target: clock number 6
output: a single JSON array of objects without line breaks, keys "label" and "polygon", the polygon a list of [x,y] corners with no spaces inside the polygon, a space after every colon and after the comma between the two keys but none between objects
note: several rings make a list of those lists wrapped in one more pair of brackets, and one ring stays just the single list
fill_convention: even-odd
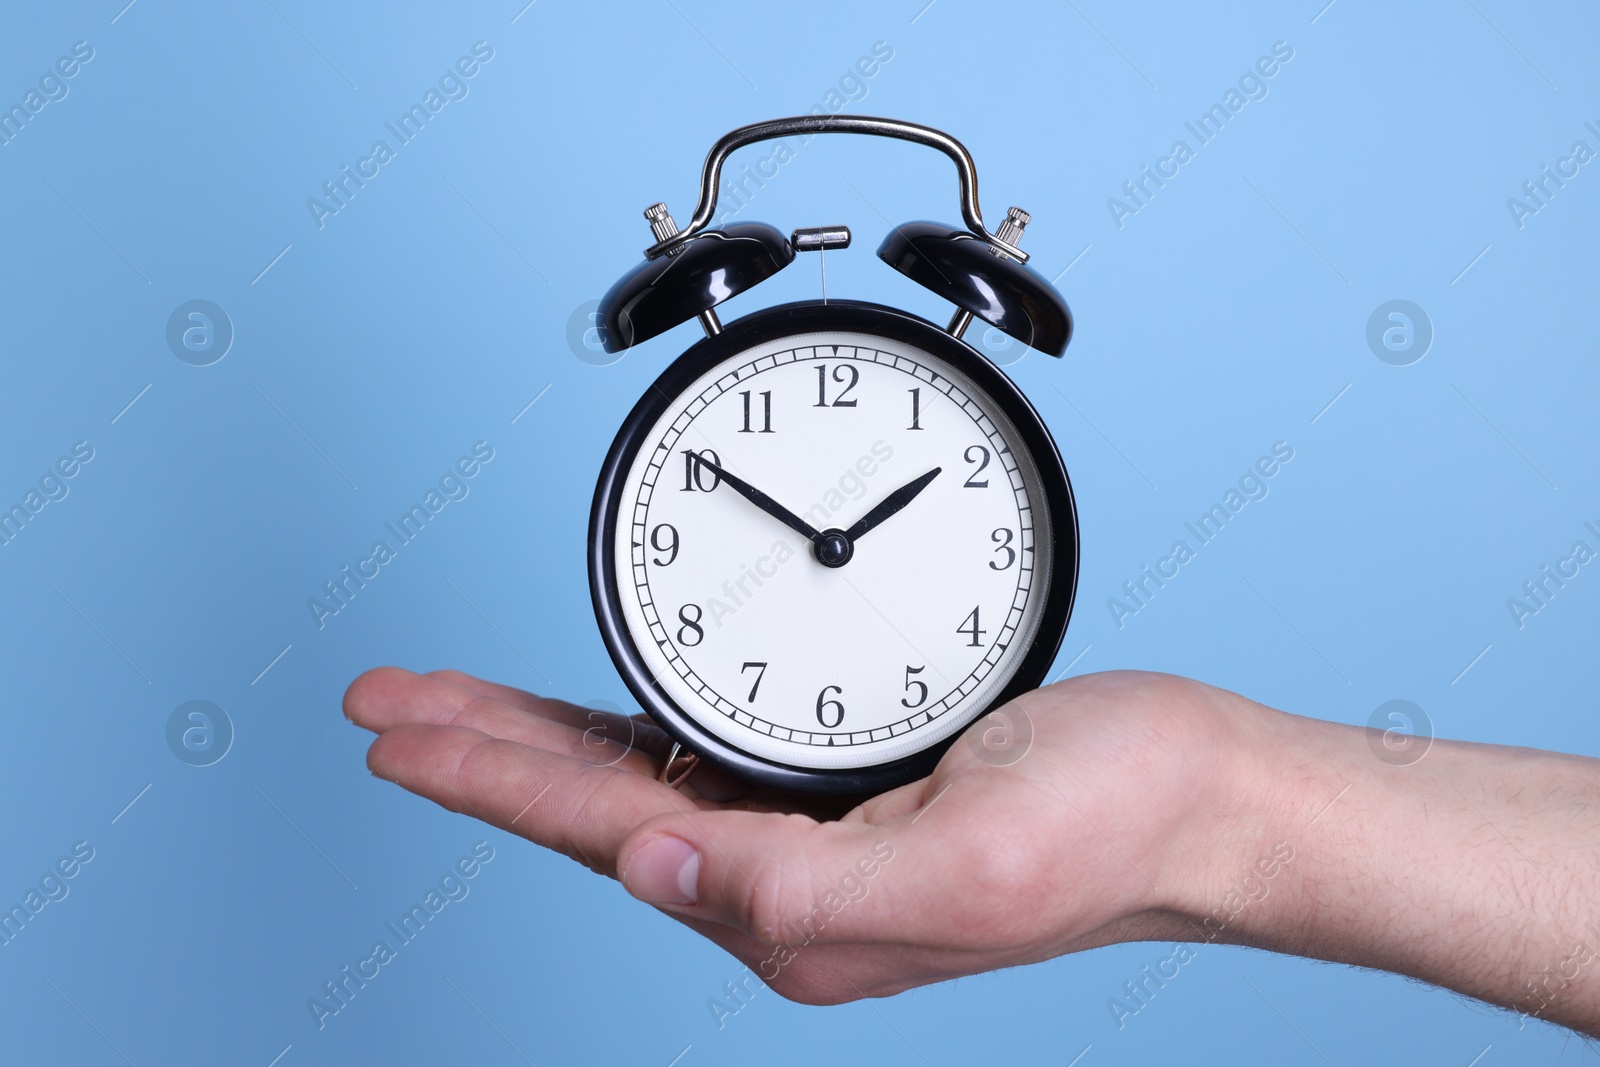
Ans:
[{"label": "clock number 6", "polygon": [[741,670],[741,675],[753,668],[758,668],[758,673],[749,693],[748,702],[753,703],[767,667],[768,663],[764,661],[748,661],[743,663]]},{"label": "clock number 6", "polygon": [[[983,488],[988,487],[989,483],[988,479],[976,480],[978,475],[989,466],[991,455],[989,449],[982,445],[971,445],[965,451],[963,455],[966,462],[971,463],[977,462],[977,466],[970,477],[964,483],[964,488]],[[973,453],[980,453],[979,458],[975,459]]]},{"label": "clock number 6", "polygon": [[[680,608],[678,616],[683,625],[679,630],[677,635],[678,643],[686,647],[694,647],[700,644],[704,637],[704,630],[699,624],[703,613],[701,607],[696,603],[689,603]],[[694,636],[693,640],[689,640],[689,635],[692,631]],[[693,609],[693,617],[688,613]]]},{"label": "clock number 6", "polygon": [[[844,716],[845,709],[840,701],[827,698],[830,690],[842,696],[842,687],[830,685],[823,688],[817,699],[816,706],[816,713],[819,723],[826,728],[836,728],[841,724]],[[837,710],[833,714],[833,721],[828,721],[829,712],[826,710],[831,707]]]},{"label": "clock number 6", "polygon": [[[701,450],[698,454],[692,449],[686,449],[682,451],[685,462],[685,484],[681,491],[691,492],[695,491],[710,492],[716,489],[720,483],[720,476],[697,461],[697,455],[721,467],[721,460],[717,453],[710,449]],[[705,480],[709,475],[710,485],[707,485]]]},{"label": "clock number 6", "polygon": [[908,665],[905,669],[906,675],[905,689],[909,694],[914,686],[918,689],[918,695],[914,701],[903,697],[901,701],[903,706],[909,709],[914,709],[921,706],[927,699],[929,690],[927,684],[911,676],[925,671],[925,666],[913,667]]}]

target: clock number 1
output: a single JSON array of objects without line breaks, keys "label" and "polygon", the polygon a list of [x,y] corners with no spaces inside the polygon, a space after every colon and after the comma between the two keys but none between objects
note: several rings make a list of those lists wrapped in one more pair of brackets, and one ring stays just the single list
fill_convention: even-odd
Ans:
[{"label": "clock number 1", "polygon": [[[714,464],[721,465],[720,457],[713,450],[705,449],[697,453],[692,449],[686,449],[682,452],[685,462],[685,483],[681,491],[690,492],[696,491],[709,492],[715,490],[720,483],[720,476],[697,461],[697,457],[703,457]],[[708,485],[706,481],[708,476],[710,480]]]},{"label": "clock number 1", "polygon": [[920,388],[912,388],[907,391],[911,394],[911,424],[907,430],[922,430],[920,423]]},{"label": "clock number 1", "polygon": [[[842,696],[842,687],[830,685],[823,688],[817,699],[816,706],[816,713],[819,723],[826,728],[837,728],[842,722],[845,710],[841,702],[835,699],[829,699],[827,694],[831,691]],[[828,721],[830,713],[826,710],[830,707],[837,710],[831,714],[833,721]]]},{"label": "clock number 1", "polygon": [[764,391],[759,394],[763,403],[763,428],[758,431],[752,431],[751,420],[752,394],[750,390],[740,392],[743,402],[743,428],[737,432],[744,433],[758,432],[763,433],[773,433],[771,426],[771,391]]}]

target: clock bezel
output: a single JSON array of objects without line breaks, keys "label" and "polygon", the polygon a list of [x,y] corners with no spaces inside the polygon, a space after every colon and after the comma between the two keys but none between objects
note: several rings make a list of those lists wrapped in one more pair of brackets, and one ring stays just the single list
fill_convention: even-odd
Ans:
[{"label": "clock bezel", "polygon": [[[625,418],[602,466],[591,511],[588,546],[591,595],[603,642],[626,686],[651,718],[673,738],[709,762],[760,785],[786,792],[839,795],[875,794],[928,775],[950,745],[984,714],[1043,683],[1064,639],[1076,591],[1079,568],[1079,531],[1071,483],[1055,442],[1037,412],[1008,376],[972,347],[931,322],[901,310],[865,301],[799,301],[762,310],[727,324],[722,331],[693,345],[665,369]],[[755,756],[710,733],[672,699],[649,671],[627,626],[621,603],[613,550],[622,491],[638,451],[664,411],[684,391],[715,365],[756,345],[779,338],[826,330],[865,333],[912,345],[946,361],[968,377],[1009,419],[1033,459],[1045,497],[1052,542],[1051,578],[1033,642],[1022,657],[1012,677],[989,704],[971,715],[968,726],[916,753],[884,764],[838,769],[796,767]]]}]

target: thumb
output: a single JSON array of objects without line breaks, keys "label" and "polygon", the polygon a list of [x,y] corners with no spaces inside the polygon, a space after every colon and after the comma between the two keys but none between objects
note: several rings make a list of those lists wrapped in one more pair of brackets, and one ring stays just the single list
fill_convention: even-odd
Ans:
[{"label": "thumb", "polygon": [[896,853],[887,828],[858,821],[820,823],[804,815],[728,810],[666,814],[647,821],[630,834],[619,852],[620,881],[633,896],[669,911],[730,926],[761,942],[841,942],[891,939],[892,895],[886,869],[894,867]]}]

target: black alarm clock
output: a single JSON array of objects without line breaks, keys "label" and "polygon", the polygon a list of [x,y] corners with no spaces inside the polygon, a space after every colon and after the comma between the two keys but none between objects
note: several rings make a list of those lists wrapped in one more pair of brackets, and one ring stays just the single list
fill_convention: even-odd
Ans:
[{"label": "black alarm clock", "polygon": [[[589,533],[589,580],[602,638],[631,694],[677,743],[662,776],[676,785],[701,758],[763,786],[803,793],[872,794],[926,775],[961,731],[986,711],[1042,683],[1066,631],[1078,575],[1078,522],[1067,472],[1045,423],[1007,376],[961,337],[974,316],[1049,356],[1061,356],[1073,330],[1068,306],[1016,245],[1030,216],[1015,207],[994,234],[981,221],[973,160],[958,140],[928,127],[884,118],[827,116],[780,119],[742,127],[718,140],[705,161],[695,216],[681,232],[662,203],[645,210],[657,243],[600,301],[597,320],[607,352],[621,352],[695,317],[707,335],[672,362],[633,408],[616,437],[599,475]],[[958,310],[946,328],[886,305],[834,299],[783,304],[722,324],[713,308],[783,269],[803,251],[845,250],[851,235],[845,226],[797,228],[788,239],[770,225],[748,221],[711,229],[721,168],[730,152],[756,141],[814,133],[857,133],[904,139],[942,150],[957,166],[965,230],[927,221],[894,227],[876,252],[891,267],[952,302]]]}]

